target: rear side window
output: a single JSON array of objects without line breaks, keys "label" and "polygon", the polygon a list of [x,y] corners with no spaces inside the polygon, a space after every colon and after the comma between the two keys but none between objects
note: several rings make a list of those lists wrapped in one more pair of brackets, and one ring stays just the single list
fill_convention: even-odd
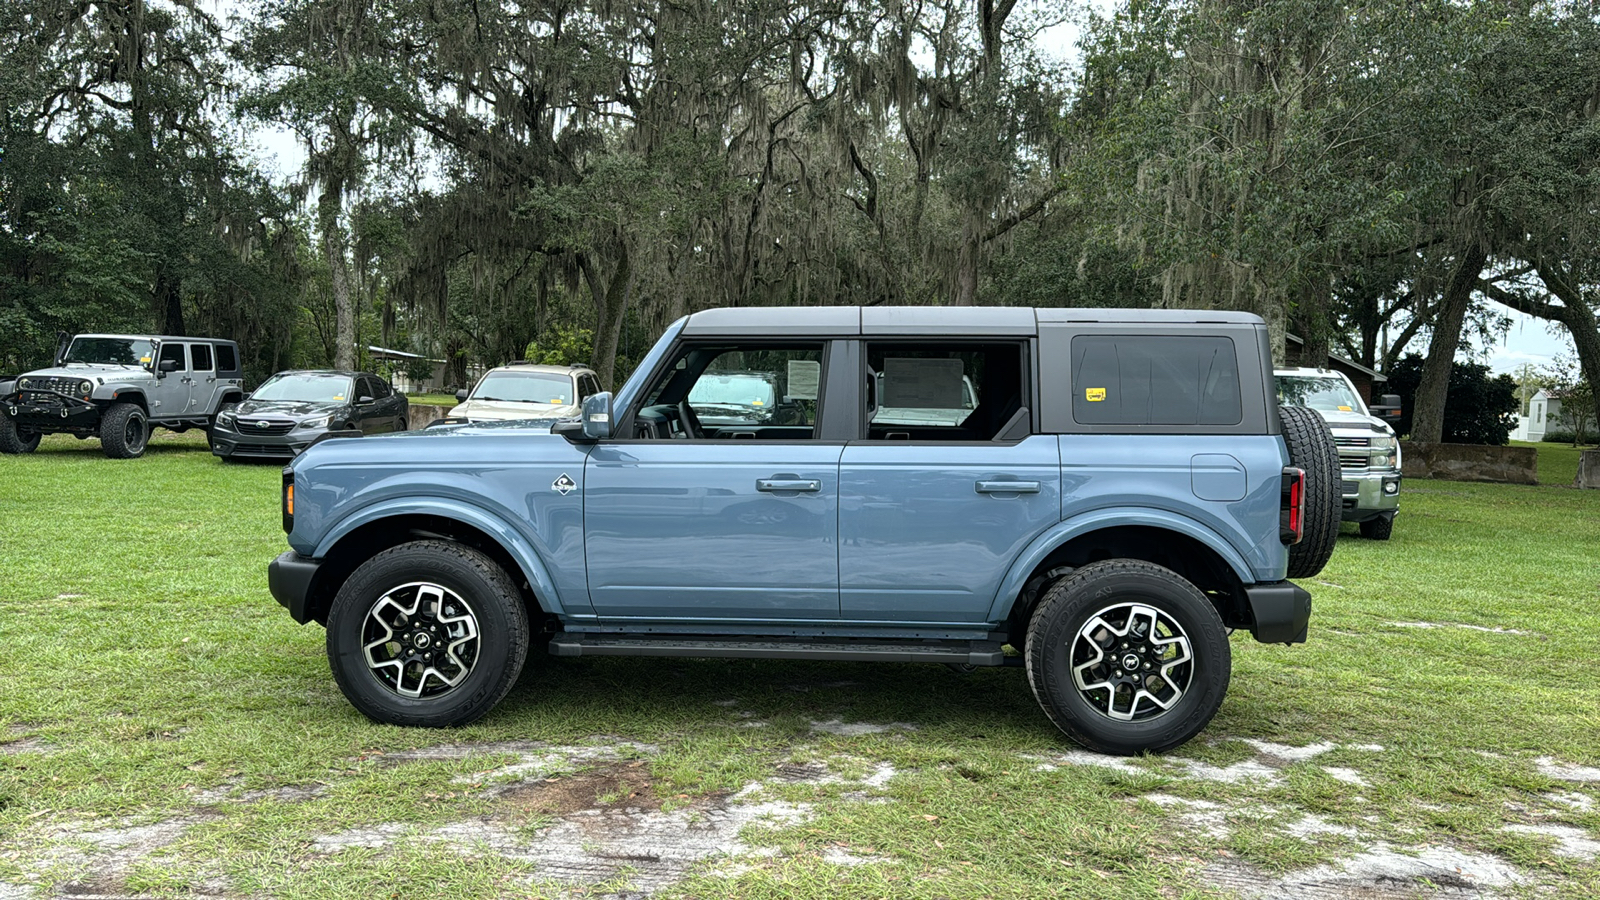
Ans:
[{"label": "rear side window", "polygon": [[1243,421],[1237,358],[1232,339],[1219,337],[1081,335],[1072,339],[1072,392],[1074,421],[1088,425],[1235,425]]},{"label": "rear side window", "polygon": [[238,369],[236,350],[233,345],[219,343],[216,347],[218,370],[224,372],[232,372]]}]

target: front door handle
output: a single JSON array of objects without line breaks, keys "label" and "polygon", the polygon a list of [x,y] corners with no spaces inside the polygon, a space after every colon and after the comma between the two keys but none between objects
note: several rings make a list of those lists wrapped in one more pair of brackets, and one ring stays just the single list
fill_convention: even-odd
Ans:
[{"label": "front door handle", "polygon": [[770,478],[768,479],[758,479],[756,483],[757,490],[763,492],[817,492],[821,490],[821,480],[778,478]]},{"label": "front door handle", "polygon": [[1034,481],[980,480],[975,483],[975,490],[979,493],[1038,493],[1041,489],[1041,482]]}]

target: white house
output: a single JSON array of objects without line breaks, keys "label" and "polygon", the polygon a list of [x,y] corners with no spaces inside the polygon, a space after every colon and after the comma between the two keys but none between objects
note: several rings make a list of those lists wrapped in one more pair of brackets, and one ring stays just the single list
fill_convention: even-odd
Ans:
[{"label": "white house", "polygon": [[1537,442],[1542,441],[1546,432],[1553,430],[1571,430],[1573,426],[1562,412],[1561,393],[1542,388],[1529,400],[1529,415],[1518,417],[1518,424],[1511,436],[1514,440]]}]

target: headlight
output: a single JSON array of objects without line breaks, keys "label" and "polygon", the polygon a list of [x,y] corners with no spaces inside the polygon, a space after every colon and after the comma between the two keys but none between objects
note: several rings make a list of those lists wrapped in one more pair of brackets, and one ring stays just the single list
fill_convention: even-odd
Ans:
[{"label": "headlight", "polygon": [[231,428],[234,426],[236,418],[235,413],[225,412],[219,412],[216,416],[216,423],[220,426]]},{"label": "headlight", "polygon": [[325,427],[331,422],[332,415],[326,415],[320,417],[303,420],[299,423],[299,427],[303,429],[312,429]]},{"label": "headlight", "polygon": [[79,387],[82,394],[87,395],[91,393],[93,388],[92,382],[85,380],[80,382]]},{"label": "headlight", "polygon": [[1391,435],[1379,435],[1371,438],[1369,446],[1374,450],[1393,451],[1396,445],[1396,439]]}]

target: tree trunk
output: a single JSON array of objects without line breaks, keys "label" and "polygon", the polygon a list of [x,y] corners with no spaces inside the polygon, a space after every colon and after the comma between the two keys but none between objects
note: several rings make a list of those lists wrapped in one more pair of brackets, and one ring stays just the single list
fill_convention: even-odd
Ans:
[{"label": "tree trunk", "polygon": [[352,371],[356,364],[356,334],[355,309],[346,251],[346,241],[341,220],[343,201],[343,178],[338,176],[326,176],[318,204],[319,226],[324,254],[330,270],[330,278],[335,310],[335,341],[333,367]]},{"label": "tree trunk", "polygon": [[[1536,268],[1548,291],[1563,302],[1559,306],[1511,293],[1492,284],[1480,285],[1487,296],[1508,307],[1532,316],[1563,324],[1572,338],[1583,377],[1592,386],[1600,386],[1600,325],[1576,280],[1555,266],[1539,261]],[[1593,416],[1600,422],[1600,392],[1595,392]]]},{"label": "tree trunk", "polygon": [[181,281],[165,270],[157,275],[153,297],[159,332],[166,335],[183,336],[187,334],[181,302]]},{"label": "tree trunk", "polygon": [[580,265],[596,310],[596,328],[591,366],[599,377],[602,386],[608,390],[614,389],[616,356],[622,327],[631,293],[631,259],[626,247],[619,247],[616,269],[608,283],[603,284],[587,257],[580,257]]},{"label": "tree trunk", "polygon": [[1450,374],[1459,345],[1463,323],[1480,275],[1487,260],[1487,252],[1481,241],[1474,239],[1461,251],[1456,269],[1446,289],[1434,327],[1433,335],[1414,398],[1411,439],[1420,442],[1440,442],[1443,436],[1444,412]]},{"label": "tree trunk", "polygon": [[1331,295],[1331,279],[1325,271],[1314,271],[1300,289],[1297,304],[1302,333],[1301,365],[1313,367],[1327,367],[1330,353],[1328,307]]}]

